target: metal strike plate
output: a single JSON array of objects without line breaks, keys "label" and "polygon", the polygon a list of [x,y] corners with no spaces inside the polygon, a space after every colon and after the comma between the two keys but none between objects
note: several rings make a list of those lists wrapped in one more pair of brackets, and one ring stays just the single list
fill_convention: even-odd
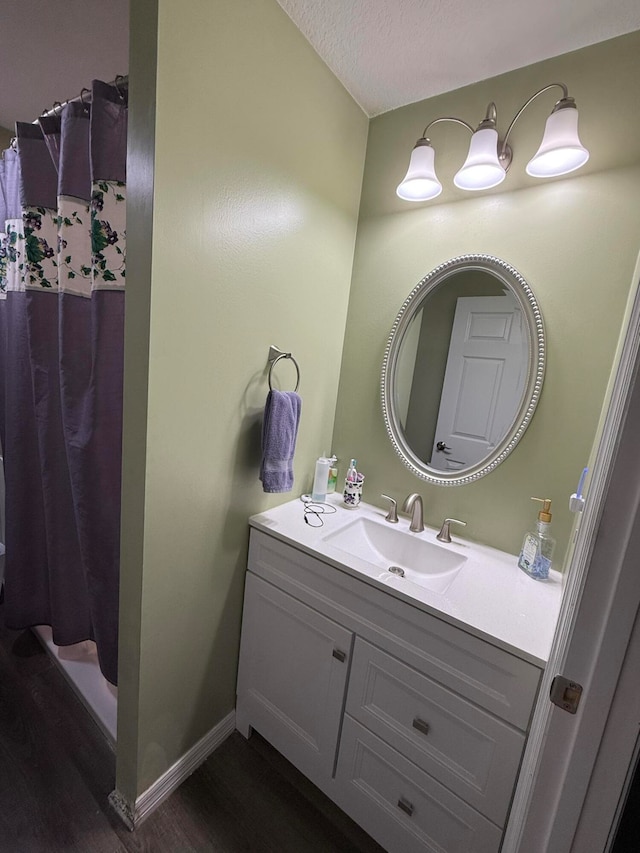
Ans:
[{"label": "metal strike plate", "polygon": [[426,735],[429,733],[429,724],[421,719],[416,717],[413,721],[412,726],[417,730]]},{"label": "metal strike plate", "polygon": [[571,714],[575,714],[577,710],[583,690],[581,685],[560,675],[556,675],[552,683],[550,690],[550,700],[556,705]]},{"label": "metal strike plate", "polygon": [[412,803],[402,796],[398,800],[397,806],[409,816],[411,817],[414,811],[414,807]]}]

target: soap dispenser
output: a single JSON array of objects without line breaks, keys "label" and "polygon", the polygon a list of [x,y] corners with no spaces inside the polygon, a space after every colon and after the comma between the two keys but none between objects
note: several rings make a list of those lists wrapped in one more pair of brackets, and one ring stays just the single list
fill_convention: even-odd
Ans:
[{"label": "soap dispenser", "polygon": [[521,551],[517,565],[533,578],[541,580],[548,578],[552,563],[553,553],[555,546],[555,539],[550,535],[551,511],[551,500],[532,497],[531,499],[542,503],[543,507],[538,514],[536,529],[525,534]]},{"label": "soap dispenser", "polygon": [[329,460],[330,464],[328,478],[327,490],[327,494],[334,493],[336,489],[337,483],[337,472],[338,474],[337,464],[338,458],[334,455],[332,455]]},{"label": "soap dispenser", "polygon": [[316,462],[312,492],[312,501],[318,503],[324,503],[326,500],[331,462],[329,458],[322,456]]}]

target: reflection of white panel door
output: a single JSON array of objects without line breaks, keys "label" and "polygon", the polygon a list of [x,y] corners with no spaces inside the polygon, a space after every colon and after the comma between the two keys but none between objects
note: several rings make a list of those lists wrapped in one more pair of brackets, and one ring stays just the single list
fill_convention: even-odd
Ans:
[{"label": "reflection of white panel door", "polygon": [[[522,313],[514,297],[507,295],[494,297],[462,297],[458,299],[454,320],[431,461],[431,466],[443,470],[458,470],[475,464],[487,456],[502,438],[513,421],[521,401],[528,365],[526,341],[522,326]],[[446,446],[447,450],[437,450],[438,446]]]}]

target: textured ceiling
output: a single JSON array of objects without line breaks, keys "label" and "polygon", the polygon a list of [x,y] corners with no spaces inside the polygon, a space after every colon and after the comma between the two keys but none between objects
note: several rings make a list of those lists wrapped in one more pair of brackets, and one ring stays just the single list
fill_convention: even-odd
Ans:
[{"label": "textured ceiling", "polygon": [[629,32],[640,29],[640,0],[482,0],[319,0],[278,0],[280,5],[367,114],[371,116],[444,92]]},{"label": "textured ceiling", "polygon": [[[281,6],[365,111],[373,115],[640,28],[640,0],[485,0],[481,3],[473,0],[278,0]],[[0,13],[0,125],[12,130],[16,120],[31,121],[54,103],[76,95],[95,78],[111,80],[128,70],[128,0],[1,0]],[[257,0],[235,0],[247,4]]]}]

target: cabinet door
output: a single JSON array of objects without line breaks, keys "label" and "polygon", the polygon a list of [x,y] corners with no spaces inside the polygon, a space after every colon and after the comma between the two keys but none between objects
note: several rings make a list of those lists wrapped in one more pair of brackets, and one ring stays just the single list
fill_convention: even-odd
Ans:
[{"label": "cabinet door", "polygon": [[308,777],[321,787],[333,774],[353,636],[351,632],[268,583],[248,573],[245,592],[236,710],[236,726],[246,737],[253,727]]}]

